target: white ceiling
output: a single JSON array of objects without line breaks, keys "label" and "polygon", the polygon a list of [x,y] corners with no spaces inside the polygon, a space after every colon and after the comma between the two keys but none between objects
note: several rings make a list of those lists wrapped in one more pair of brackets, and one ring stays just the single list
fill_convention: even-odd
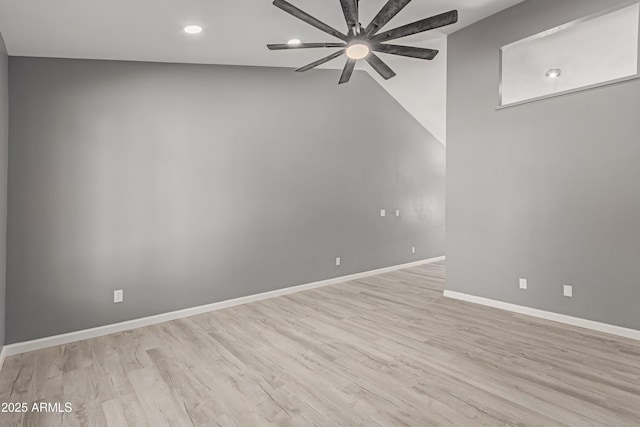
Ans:
[{"label": "white ceiling", "polygon": [[[10,56],[29,56],[198,63],[296,67],[306,64],[330,53],[331,49],[315,49],[291,51],[268,51],[265,44],[283,42],[295,37],[307,42],[338,41],[274,7],[268,0],[0,0],[0,29]],[[402,39],[402,44],[430,47],[430,40],[441,40],[435,44],[441,45],[447,34],[523,0],[414,0],[384,28],[388,29],[453,9],[459,9],[460,19],[459,24]],[[338,0],[289,0],[295,5],[337,29],[344,31],[346,26]],[[360,5],[362,23],[366,25],[387,0],[361,0]],[[199,24],[205,29],[200,35],[188,35],[181,30],[188,24]],[[429,67],[429,62],[406,58],[394,59],[394,63],[418,61],[421,67]],[[405,77],[403,93],[410,92],[410,87],[419,82]],[[341,68],[345,60],[336,60],[326,65],[331,68]],[[394,69],[399,74],[394,80],[394,87],[399,87],[402,69]],[[444,87],[446,79],[428,83]],[[415,76],[421,75],[415,70],[411,73]],[[425,122],[415,115],[426,127]]]}]

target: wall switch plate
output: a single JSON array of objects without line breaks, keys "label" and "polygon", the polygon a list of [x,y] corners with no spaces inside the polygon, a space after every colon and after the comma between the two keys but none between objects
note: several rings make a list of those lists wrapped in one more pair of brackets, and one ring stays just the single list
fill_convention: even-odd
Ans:
[{"label": "wall switch plate", "polygon": [[416,252],[416,248],[414,247],[412,247],[412,253],[415,254]]},{"label": "wall switch plate", "polygon": [[520,278],[522,279],[519,279],[519,288],[525,290],[527,289],[527,281],[528,280]]},{"label": "wall switch plate", "polygon": [[401,216],[400,215],[400,211],[399,209],[395,211],[396,218],[397,217]]},{"label": "wall switch plate", "polygon": [[380,211],[380,215],[381,217],[385,217],[386,215],[386,211],[385,209],[381,209]]},{"label": "wall switch plate", "polygon": [[341,264],[341,259],[340,257],[336,257],[336,266],[340,266]]},{"label": "wall switch plate", "polygon": [[114,303],[119,303],[123,302],[123,290],[115,290],[114,293],[113,298],[114,296]]},{"label": "wall switch plate", "polygon": [[563,288],[563,292],[565,297],[572,297],[573,295],[572,285],[564,285]]}]

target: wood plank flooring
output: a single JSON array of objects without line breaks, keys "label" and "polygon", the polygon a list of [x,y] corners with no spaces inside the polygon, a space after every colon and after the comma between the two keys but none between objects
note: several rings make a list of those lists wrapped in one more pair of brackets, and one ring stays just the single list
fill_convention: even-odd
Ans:
[{"label": "wood plank flooring", "polygon": [[68,413],[0,414],[0,425],[5,426],[280,426],[631,426],[640,426],[640,343],[442,297],[445,265],[436,263],[308,291],[8,358],[0,375],[0,402],[71,402],[74,410]]}]

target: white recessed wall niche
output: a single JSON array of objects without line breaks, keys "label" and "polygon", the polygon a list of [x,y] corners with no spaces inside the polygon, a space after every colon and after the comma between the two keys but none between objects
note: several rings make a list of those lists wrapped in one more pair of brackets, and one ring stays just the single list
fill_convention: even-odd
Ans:
[{"label": "white recessed wall niche", "polygon": [[640,4],[633,2],[605,10],[559,26],[503,46],[500,50],[500,70],[499,107],[510,106],[631,79],[639,77],[639,46]]}]

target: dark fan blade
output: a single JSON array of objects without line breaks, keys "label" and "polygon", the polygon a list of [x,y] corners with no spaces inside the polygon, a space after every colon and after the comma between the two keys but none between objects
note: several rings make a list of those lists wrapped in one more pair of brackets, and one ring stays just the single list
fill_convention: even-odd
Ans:
[{"label": "dark fan blade", "polygon": [[280,50],[292,49],[315,48],[321,48],[342,47],[346,47],[345,43],[302,43],[297,45],[283,44],[268,44],[267,46],[269,50]]},{"label": "dark fan blade", "polygon": [[365,35],[370,37],[374,35],[408,4],[412,0],[389,0],[372,20],[365,30]]},{"label": "dark fan blade", "polygon": [[274,0],[272,4],[299,19],[315,27],[320,30],[332,35],[342,40],[346,41],[347,37],[339,31],[315,18],[284,0]]},{"label": "dark fan blade", "polygon": [[340,0],[340,1],[345,19],[348,28],[348,32],[351,32],[353,27],[359,24],[358,13],[358,9],[357,0]]},{"label": "dark fan blade", "polygon": [[354,69],[356,62],[356,60],[352,59],[349,58],[346,63],[340,78],[339,83],[340,84],[347,83],[350,79]]},{"label": "dark fan blade", "polygon": [[458,18],[458,13],[456,9],[445,13],[421,20],[381,33],[371,38],[371,40],[377,42],[382,42],[399,38],[415,34],[456,23]]},{"label": "dark fan blade", "polygon": [[397,74],[392,70],[378,57],[375,54],[371,53],[364,59],[386,80],[387,80],[395,76]]},{"label": "dark fan blade", "polygon": [[345,52],[343,48],[342,50],[341,50],[321,59],[302,67],[295,70],[295,71],[299,72],[303,72],[309,70],[327,62],[328,62],[340,56]]},{"label": "dark fan blade", "polygon": [[392,45],[378,44],[373,46],[373,51],[379,52],[422,59],[428,60],[432,60],[439,52],[438,50],[414,47],[406,46]]}]

